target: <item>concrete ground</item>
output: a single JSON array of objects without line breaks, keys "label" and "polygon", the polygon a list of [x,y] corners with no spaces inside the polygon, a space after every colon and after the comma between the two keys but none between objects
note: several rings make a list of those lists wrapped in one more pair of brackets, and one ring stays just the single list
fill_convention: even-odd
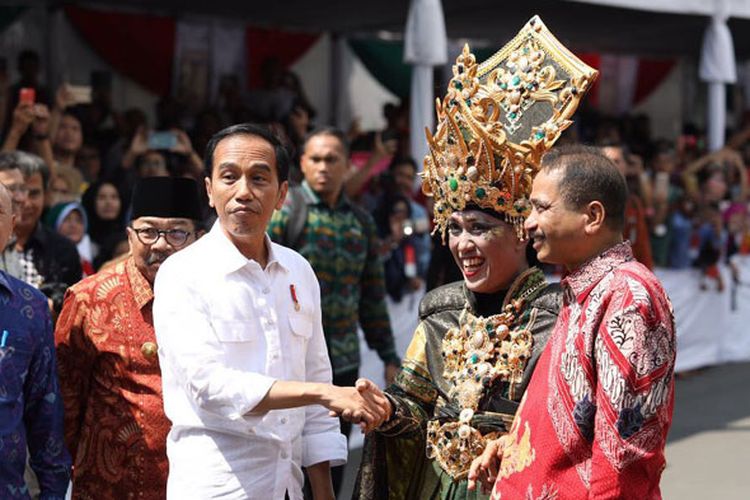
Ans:
[{"label": "concrete ground", "polygon": [[[668,500],[741,500],[750,499],[750,363],[737,363],[710,368],[685,375],[677,379],[674,418],[667,445],[667,468],[663,475],[661,484],[663,497]],[[361,454],[358,447],[362,440],[356,437],[352,441],[353,448],[350,453],[345,481],[339,499],[349,500]]]}]

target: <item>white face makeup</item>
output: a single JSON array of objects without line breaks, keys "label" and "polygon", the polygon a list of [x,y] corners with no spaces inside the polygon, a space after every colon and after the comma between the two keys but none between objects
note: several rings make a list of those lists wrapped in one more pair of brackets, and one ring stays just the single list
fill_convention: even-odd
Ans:
[{"label": "white face makeup", "polygon": [[467,287],[474,292],[483,293],[492,293],[508,287],[516,276],[527,267],[525,255],[525,242],[518,239],[512,226],[498,218],[477,210],[466,210],[452,214],[447,227],[449,238],[449,246],[455,260],[462,271]]}]

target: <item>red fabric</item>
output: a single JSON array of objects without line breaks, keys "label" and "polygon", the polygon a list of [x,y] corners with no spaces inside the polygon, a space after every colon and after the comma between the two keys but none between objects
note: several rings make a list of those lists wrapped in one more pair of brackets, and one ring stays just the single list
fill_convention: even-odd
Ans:
[{"label": "red fabric", "polygon": [[247,79],[250,88],[257,88],[261,86],[261,66],[266,59],[273,57],[279,59],[282,65],[287,68],[296,62],[300,57],[306,53],[319,38],[318,34],[284,32],[276,30],[248,27],[246,31]]},{"label": "red fabric", "polygon": [[165,497],[168,468],[166,440],[171,425],[163,410],[161,376],[152,317],[153,292],[150,285],[137,269],[132,257],[81,281],[68,290],[56,327],[55,336],[60,387],[65,409],[65,440],[74,461],[72,499],[93,498],[107,500],[130,498],[149,500],[161,500]]},{"label": "red fabric", "polygon": [[[597,70],[599,70],[601,63],[601,54],[597,53],[579,53],[581,54],[576,54],[584,63]],[[599,79],[597,79],[589,90],[585,99],[587,101],[595,107],[598,105],[598,97]]]},{"label": "red fabric", "polygon": [[149,15],[102,11],[66,5],[65,11],[71,23],[92,48],[109,64],[119,72],[131,78],[151,91],[159,95],[169,94],[174,55],[176,23],[173,18]]},{"label": "red fabric", "polygon": [[634,261],[629,244],[625,242],[614,247],[563,279],[563,306],[548,343],[538,363],[504,446],[502,460],[492,496],[493,500],[577,500],[586,498],[648,500],[661,498],[659,480],[665,465],[664,447],[671,422],[674,399],[674,365],[676,346],[671,305],[657,278],[641,264]]},{"label": "red fabric", "polygon": [[651,94],[655,89],[659,87],[675,66],[676,60],[652,59],[646,59],[640,58],[638,66],[636,88],[634,96],[634,105],[638,104]]}]

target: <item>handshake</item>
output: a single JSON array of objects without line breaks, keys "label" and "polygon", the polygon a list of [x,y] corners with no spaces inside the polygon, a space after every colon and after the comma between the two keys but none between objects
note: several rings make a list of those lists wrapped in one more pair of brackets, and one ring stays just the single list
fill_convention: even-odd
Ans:
[{"label": "handshake", "polygon": [[345,420],[359,425],[363,433],[369,433],[391,417],[393,410],[390,401],[376,384],[366,378],[359,378],[354,387],[342,387],[330,385],[321,393],[320,403],[328,409],[331,416],[338,416]]}]

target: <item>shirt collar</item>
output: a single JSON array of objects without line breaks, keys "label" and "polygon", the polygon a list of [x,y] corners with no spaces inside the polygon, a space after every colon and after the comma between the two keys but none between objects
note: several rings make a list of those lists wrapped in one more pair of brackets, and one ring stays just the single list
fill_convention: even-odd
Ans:
[{"label": "shirt collar", "polygon": [[633,260],[633,256],[632,249],[629,242],[624,241],[609,248],[599,255],[591,259],[572,272],[561,280],[561,285],[565,288],[569,288],[578,303],[582,303],[588,294],[598,282],[614,269],[618,267],[625,262]]},{"label": "shirt collar", "polygon": [[131,255],[124,264],[130,285],[137,305],[141,309],[146,305],[153,300],[153,290],[151,285],[136,267],[134,258]]},{"label": "shirt collar", "polygon": [[[303,196],[308,205],[316,205],[325,204],[314,190],[309,185],[306,180],[303,180],[301,184]],[[350,208],[351,202],[346,194],[342,189],[338,199],[333,208],[333,210],[338,210],[342,208]]]},{"label": "shirt collar", "polygon": [[[219,219],[217,219],[207,236],[214,247],[215,252],[211,254],[213,265],[225,274],[229,274],[238,270],[245,266],[248,262],[254,262],[254,260],[246,258],[229,239],[223,231]],[[289,272],[289,269],[278,259],[278,255],[274,248],[275,244],[274,245],[266,233],[264,236],[264,242],[268,251],[268,258],[267,269],[271,266],[278,266],[283,272]]]}]

